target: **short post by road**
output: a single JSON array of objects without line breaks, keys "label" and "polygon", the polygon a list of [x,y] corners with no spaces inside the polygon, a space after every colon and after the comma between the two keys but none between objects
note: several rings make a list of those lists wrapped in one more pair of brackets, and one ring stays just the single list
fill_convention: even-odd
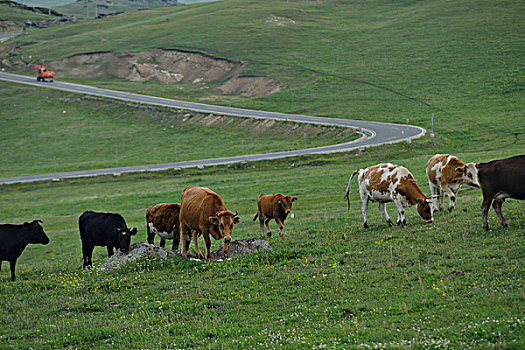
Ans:
[{"label": "short post by road", "polygon": [[118,149],[116,149],[115,154],[116,169],[117,167],[118,169]]},{"label": "short post by road", "polygon": [[242,155],[244,155],[244,139],[241,140],[242,151]]},{"label": "short post by road", "polygon": [[176,162],[178,162],[178,154],[177,147],[175,144],[174,148],[175,158]]}]

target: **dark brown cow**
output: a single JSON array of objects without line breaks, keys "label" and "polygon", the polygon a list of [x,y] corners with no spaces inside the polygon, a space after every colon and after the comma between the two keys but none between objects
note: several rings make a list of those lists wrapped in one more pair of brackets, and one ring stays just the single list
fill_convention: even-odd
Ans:
[{"label": "dark brown cow", "polygon": [[177,251],[180,239],[180,224],[179,220],[180,204],[176,203],[162,203],[154,205],[147,209],[146,213],[147,231],[147,237],[148,243],[153,244],[154,242],[154,238],[156,234],[160,236],[160,247],[164,247],[167,239],[173,239],[172,251]]},{"label": "dark brown cow", "polygon": [[511,198],[521,200],[525,200],[525,155],[521,155],[499,160],[495,160],[487,163],[480,163],[476,165],[478,169],[478,177],[483,196],[482,207],[482,217],[484,230],[488,230],[488,213],[491,203],[503,227],[508,227],[507,223],[501,212],[502,204],[506,198]]},{"label": "dark brown cow", "polygon": [[[203,257],[198,245],[198,238],[201,233],[205,241],[206,253],[206,259],[211,262],[211,254],[210,250],[211,246],[210,233],[215,240],[223,239],[224,244],[223,249],[224,258],[227,258],[228,247],[227,243],[231,241],[232,235],[233,225],[239,223],[240,219],[237,215],[237,212],[233,213],[227,209],[221,197],[211,190],[205,187],[189,186],[184,189],[181,197],[180,222],[181,240],[185,243],[188,239],[189,231],[193,231],[192,237],[194,242],[195,251],[198,256]],[[182,244],[182,256],[187,257],[187,244]]]},{"label": "dark brown cow", "polygon": [[267,231],[266,233],[269,238],[271,235],[271,231],[269,227],[269,221],[274,218],[280,230],[280,237],[283,237],[283,224],[289,214],[292,210],[292,203],[297,200],[297,198],[280,194],[265,195],[261,193],[257,201],[258,211],[253,220],[254,222],[259,217],[260,228],[264,237],[264,224],[266,224]]}]

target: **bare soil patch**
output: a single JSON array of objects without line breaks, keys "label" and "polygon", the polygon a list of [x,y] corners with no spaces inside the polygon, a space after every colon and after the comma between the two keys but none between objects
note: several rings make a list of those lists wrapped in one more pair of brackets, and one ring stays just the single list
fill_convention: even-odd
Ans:
[{"label": "bare soil patch", "polygon": [[155,81],[168,84],[182,82],[186,83],[201,84],[226,81],[218,90],[224,94],[231,94],[251,97],[271,94],[279,91],[283,88],[280,83],[266,77],[240,77],[246,63],[239,61],[234,61],[213,57],[199,53],[175,50],[154,49],[137,53],[98,52],[74,55],[48,64],[49,68],[60,73],[61,76],[74,77],[101,77],[109,74],[121,78],[136,82]]}]

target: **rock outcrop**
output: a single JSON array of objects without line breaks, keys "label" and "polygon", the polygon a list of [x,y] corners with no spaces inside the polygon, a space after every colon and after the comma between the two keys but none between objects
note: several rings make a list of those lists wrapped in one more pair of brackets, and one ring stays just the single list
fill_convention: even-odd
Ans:
[{"label": "rock outcrop", "polygon": [[[117,269],[127,264],[150,258],[164,259],[173,258],[184,259],[178,250],[175,252],[155,245],[143,242],[139,242],[132,245],[129,251],[125,253],[118,251],[102,265],[102,269],[109,270]],[[272,251],[270,244],[266,240],[254,239],[244,239],[235,241],[228,243],[228,259],[233,259],[246,254],[253,254],[262,251]],[[211,252],[212,261],[223,261],[222,247]],[[188,252],[188,258],[197,260],[197,256],[191,252]]]}]

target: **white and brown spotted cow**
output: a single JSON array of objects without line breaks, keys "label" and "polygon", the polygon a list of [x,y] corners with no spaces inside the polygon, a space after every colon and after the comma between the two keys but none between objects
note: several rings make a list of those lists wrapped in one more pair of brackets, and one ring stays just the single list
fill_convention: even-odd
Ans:
[{"label": "white and brown spotted cow", "polygon": [[367,220],[368,206],[369,201],[379,202],[379,209],[389,225],[393,224],[386,210],[386,203],[392,202],[396,205],[398,212],[397,224],[406,226],[406,221],[404,213],[404,207],[416,206],[418,213],[423,219],[429,223],[433,222],[432,212],[430,204],[432,198],[425,196],[421,189],[417,185],[413,176],[407,169],[401,166],[385,163],[354,171],[349,180],[346,191],[345,198],[348,202],[348,209],[350,205],[349,196],[351,183],[354,176],[358,174],[358,182],[360,195],[362,202],[362,211],[364,219],[364,227],[369,228]]},{"label": "white and brown spotted cow", "polygon": [[456,157],[449,154],[436,154],[426,163],[426,173],[428,178],[431,195],[435,196],[433,201],[434,211],[438,211],[437,200],[438,196],[440,201],[439,207],[439,211],[443,211],[444,194],[448,194],[449,200],[448,212],[452,211],[455,207],[455,201],[459,190],[462,184],[466,184],[476,188],[480,188],[477,178],[477,169],[475,163],[469,163],[465,164]]},{"label": "white and brown spotted cow", "polygon": [[167,239],[173,239],[172,250],[177,251],[180,239],[180,224],[179,220],[180,204],[176,203],[162,203],[154,205],[147,209],[146,213],[147,233],[147,237],[148,243],[153,244],[155,235],[160,236],[160,246],[164,247]]}]

